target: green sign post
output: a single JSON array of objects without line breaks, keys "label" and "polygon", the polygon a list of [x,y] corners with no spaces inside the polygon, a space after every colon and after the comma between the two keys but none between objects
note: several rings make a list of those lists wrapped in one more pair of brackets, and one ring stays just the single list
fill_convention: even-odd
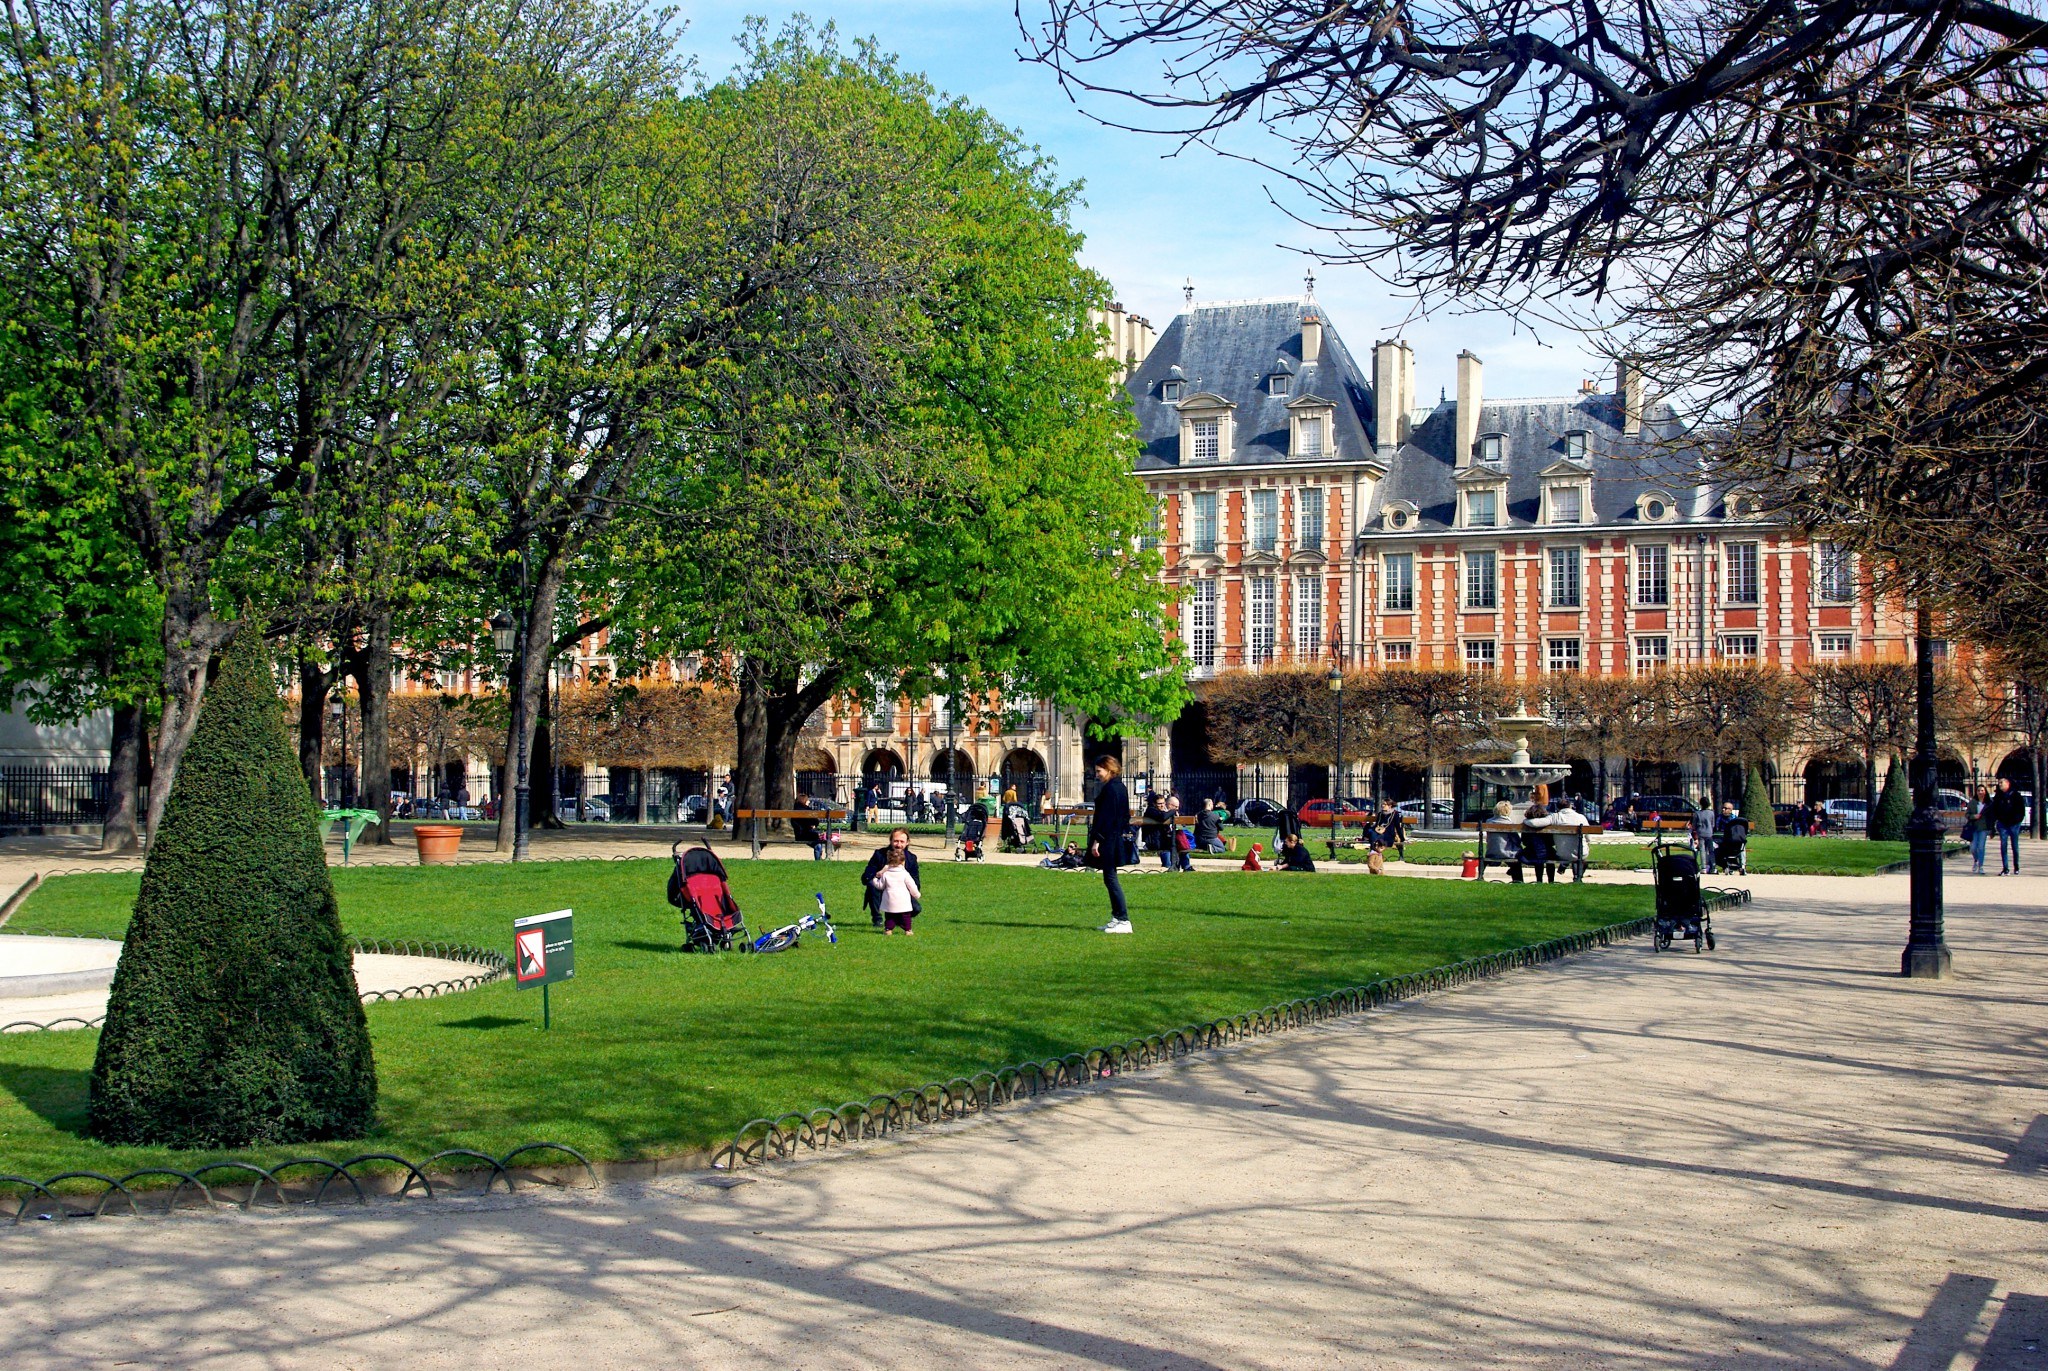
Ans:
[{"label": "green sign post", "polygon": [[516,986],[521,989],[540,987],[543,993],[543,1026],[546,1030],[551,1024],[548,988],[553,982],[574,978],[572,910],[563,910],[517,919],[514,923],[514,969]]}]

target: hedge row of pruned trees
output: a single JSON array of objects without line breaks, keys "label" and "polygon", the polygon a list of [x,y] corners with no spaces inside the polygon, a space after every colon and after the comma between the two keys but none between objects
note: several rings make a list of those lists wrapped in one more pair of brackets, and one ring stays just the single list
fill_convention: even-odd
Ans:
[{"label": "hedge row of pruned trees", "polygon": [[[1594,769],[1600,794],[1608,793],[1606,769],[1613,758],[1675,762],[1704,757],[1713,776],[1726,764],[1758,769],[1794,747],[1858,762],[1874,809],[1881,761],[1910,748],[1914,727],[1914,671],[1909,663],[1889,662],[1822,663],[1797,673],[1764,666],[1715,665],[1630,677],[1560,673],[1523,683],[1488,673],[1400,668],[1347,672],[1342,702],[1343,753],[1425,771],[1506,757],[1518,729],[1500,722],[1524,706],[1547,721],[1528,735],[1539,758],[1583,761]],[[1212,754],[1225,763],[1320,762],[1331,757],[1338,729],[1338,702],[1321,671],[1228,672],[1203,686]],[[1946,737],[1967,748],[2009,737],[2014,716],[2005,693],[1971,672],[1949,671],[1937,675],[1937,714]]]}]

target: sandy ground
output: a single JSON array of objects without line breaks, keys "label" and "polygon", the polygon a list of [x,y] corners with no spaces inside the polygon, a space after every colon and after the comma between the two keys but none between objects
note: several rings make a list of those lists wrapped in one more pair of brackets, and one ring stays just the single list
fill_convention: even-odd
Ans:
[{"label": "sandy ground", "polygon": [[1902,983],[1903,881],[1780,878],[1774,895],[1718,919],[1720,952],[1654,954],[1640,941],[1395,1010],[1298,1033],[968,1125],[715,1185],[700,1177],[508,1198],[384,1203],[366,1211],[30,1224],[0,1235],[0,1363],[14,1370],[113,1365],[185,1367],[1102,1366],[1178,1368],[1448,1366],[2027,1368],[2048,1365],[2048,991],[2048,880],[1950,877],[1950,931],[1958,975],[1946,983]]},{"label": "sandy ground", "polygon": [[[485,969],[475,964],[442,958],[357,953],[352,961],[360,993],[389,992],[459,980],[479,974]],[[62,1022],[64,1028],[85,1027],[84,1021],[99,1019],[105,1012],[108,989],[104,987],[36,996],[0,996],[0,1033]],[[0,933],[0,979],[17,973],[9,968],[20,966],[22,975],[54,965],[46,954],[49,944],[79,951],[62,965],[98,963],[111,967],[119,954],[120,943],[104,939],[31,938]]]}]

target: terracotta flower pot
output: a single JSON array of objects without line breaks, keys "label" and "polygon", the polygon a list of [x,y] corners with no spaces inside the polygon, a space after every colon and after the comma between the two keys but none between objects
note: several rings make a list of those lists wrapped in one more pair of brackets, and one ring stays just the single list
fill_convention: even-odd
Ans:
[{"label": "terracotta flower pot", "polygon": [[456,861],[463,834],[462,826],[450,824],[422,824],[415,826],[413,832],[417,846],[420,864],[441,864]]}]

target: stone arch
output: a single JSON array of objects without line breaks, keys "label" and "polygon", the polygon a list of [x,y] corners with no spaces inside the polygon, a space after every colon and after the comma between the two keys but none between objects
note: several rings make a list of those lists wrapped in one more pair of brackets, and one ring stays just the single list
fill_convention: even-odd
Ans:
[{"label": "stone arch", "polygon": [[1004,756],[999,771],[1002,788],[1006,793],[1012,786],[1016,789],[1019,803],[1034,809],[1048,784],[1048,770],[1044,759],[1036,750],[1028,748],[1014,748]]}]

